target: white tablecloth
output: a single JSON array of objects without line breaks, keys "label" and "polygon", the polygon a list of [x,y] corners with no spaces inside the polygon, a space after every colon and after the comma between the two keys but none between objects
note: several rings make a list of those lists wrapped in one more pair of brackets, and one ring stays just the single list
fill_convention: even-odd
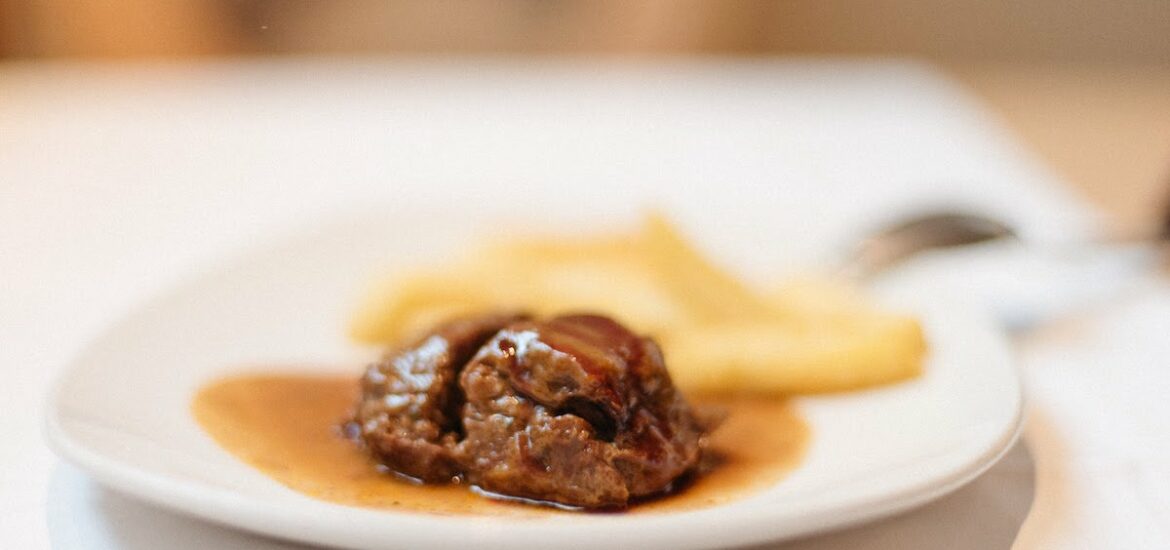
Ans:
[{"label": "white tablecloth", "polygon": [[[483,181],[469,200],[496,202],[501,188],[523,195],[556,189],[562,204],[595,198],[608,185],[644,185],[647,197],[670,209],[672,188],[744,180],[794,211],[789,256],[817,264],[881,216],[948,201],[996,211],[1036,241],[1077,239],[1094,231],[1093,215],[1013,143],[958,89],[926,67],[894,62],[701,63],[633,67],[545,61],[534,65],[502,61],[419,63],[292,61],[181,66],[0,66],[0,373],[0,548],[245,548],[286,546],[162,511],[98,487],[45,449],[39,427],[44,390],[53,376],[79,347],[119,313],[217,257],[358,203],[437,200],[452,179]],[[952,495],[901,517],[784,546],[788,548],[1098,548],[1170,548],[1170,445],[1167,440],[1170,286],[1153,276],[1107,306],[1042,328],[1019,343],[1030,408],[1024,440],[986,475]],[[731,196],[680,216],[697,222],[735,212],[735,202],[755,197]],[[723,260],[733,265],[744,258],[729,250]]]}]

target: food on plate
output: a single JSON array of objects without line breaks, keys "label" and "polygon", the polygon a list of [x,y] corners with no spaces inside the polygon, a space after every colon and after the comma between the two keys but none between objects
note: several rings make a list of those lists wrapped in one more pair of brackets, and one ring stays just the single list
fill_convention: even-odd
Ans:
[{"label": "food on plate", "polygon": [[482,246],[460,263],[436,267],[389,281],[364,302],[350,329],[357,341],[390,347],[356,385],[352,378],[270,374],[225,379],[202,388],[191,407],[200,424],[226,449],[284,484],[309,495],[349,505],[443,513],[530,515],[539,507],[509,505],[508,500],[578,509],[679,510],[727,502],[773,484],[801,461],[809,436],[808,427],[785,397],[789,394],[849,390],[917,376],[927,349],[916,319],[879,310],[846,283],[824,279],[789,283],[769,294],[738,280],[705,258],[663,219],[651,215],[635,233],[570,239],[512,239]]},{"label": "food on plate", "polygon": [[662,493],[698,465],[706,428],[671,381],[658,346],[649,338],[639,337],[610,318],[594,315],[565,315],[542,320],[511,314],[487,314],[445,322],[370,366],[364,375],[354,428],[363,443],[389,470],[428,482],[465,482],[491,493],[584,508],[626,507],[632,500]]},{"label": "food on plate", "polygon": [[483,246],[459,264],[435,267],[384,282],[364,301],[351,326],[351,334],[362,343],[389,344],[450,317],[503,308],[521,309],[545,316],[564,311],[600,311],[653,338],[663,347],[676,385],[695,394],[749,392],[772,395],[850,390],[907,379],[921,373],[927,343],[915,318],[879,310],[846,283],[830,280],[789,283],[773,293],[762,292],[733,277],[704,257],[661,217],[649,215],[638,232],[588,238],[512,239]]}]

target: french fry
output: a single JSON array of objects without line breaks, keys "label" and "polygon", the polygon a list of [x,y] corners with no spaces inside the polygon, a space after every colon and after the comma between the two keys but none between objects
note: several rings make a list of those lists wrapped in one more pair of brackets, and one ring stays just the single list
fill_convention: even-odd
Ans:
[{"label": "french fry", "polygon": [[738,319],[767,317],[770,307],[751,289],[738,280],[728,275],[705,258],[695,249],[661,216],[652,214],[644,221],[643,238],[645,245],[645,256],[659,273],[662,284],[673,293],[678,300],[692,311],[694,315],[708,322],[720,322]]},{"label": "french fry", "polygon": [[920,374],[926,346],[918,323],[911,318],[870,315],[866,320],[845,324],[827,323],[801,330],[785,323],[755,323],[747,325],[722,325],[699,327],[673,334],[663,343],[667,364],[676,384],[691,391],[715,394],[741,392],[776,394],[803,394],[852,390],[911,378]]}]

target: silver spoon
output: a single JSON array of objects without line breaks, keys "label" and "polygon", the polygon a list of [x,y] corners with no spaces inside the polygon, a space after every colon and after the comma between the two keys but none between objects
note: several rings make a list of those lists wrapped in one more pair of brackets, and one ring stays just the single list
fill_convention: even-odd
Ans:
[{"label": "silver spoon", "polygon": [[970,245],[995,240],[1018,238],[1016,231],[1004,222],[980,215],[947,211],[939,211],[912,217],[885,227],[862,240],[850,254],[844,268],[845,273],[858,278],[867,278],[892,267],[924,251]]}]

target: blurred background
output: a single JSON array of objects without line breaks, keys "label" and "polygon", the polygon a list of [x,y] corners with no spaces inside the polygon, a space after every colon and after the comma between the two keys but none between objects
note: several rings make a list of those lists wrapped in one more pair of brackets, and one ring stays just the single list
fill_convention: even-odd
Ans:
[{"label": "blurred background", "polygon": [[754,55],[804,53],[920,54],[948,58],[1007,61],[1116,62],[1165,62],[1170,53],[1165,2],[1158,0],[1037,0],[1026,2],[944,0],[932,2],[906,0],[852,1],[646,1],[512,0],[471,3],[448,0],[421,2],[373,0],[314,1],[310,0],[112,0],[101,2],[4,0],[4,53],[17,57],[110,57],[325,53],[466,53],[491,52],[610,54],[741,54]]},{"label": "blurred background", "polygon": [[459,56],[493,54],[599,56],[907,56],[933,60],[984,98],[1022,139],[1080,193],[1109,212],[1119,232],[1137,231],[1155,222],[1162,189],[1170,176],[1170,2],[1159,0],[1036,0],[1027,2],[956,0],[921,2],[912,0],[666,1],[503,0],[491,2],[362,0],[315,1],[307,0],[109,0],[95,3],[70,0],[0,0],[0,59],[39,63],[83,59],[128,61],[239,56],[343,55],[378,56]]}]

